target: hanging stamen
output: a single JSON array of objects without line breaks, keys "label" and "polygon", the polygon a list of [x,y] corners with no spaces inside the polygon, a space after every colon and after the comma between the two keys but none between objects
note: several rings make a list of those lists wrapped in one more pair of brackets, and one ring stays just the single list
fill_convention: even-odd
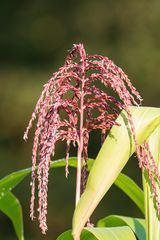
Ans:
[{"label": "hanging stamen", "polygon": [[[96,128],[102,130],[102,143],[105,139],[106,131],[110,130],[112,126],[116,124],[116,119],[119,113],[123,109],[127,109],[128,105],[136,104],[137,99],[141,99],[139,94],[133,86],[125,73],[106,57],[98,55],[88,56],[85,51],[83,44],[74,44],[67,56],[64,66],[59,69],[44,86],[44,89],[38,101],[24,136],[25,141],[28,136],[28,132],[32,125],[33,120],[37,119],[37,124],[33,147],[32,172],[32,177],[31,218],[34,219],[34,203],[35,181],[36,175],[35,170],[37,156],[40,159],[38,169],[39,206],[39,216],[40,228],[44,234],[47,229],[46,219],[47,209],[48,174],[51,156],[55,151],[55,145],[58,140],[67,141],[66,154],[66,165],[65,169],[66,177],[68,176],[68,162],[70,146],[71,141],[79,146],[80,141],[82,149],[79,158],[83,158],[82,177],[82,187],[81,193],[84,191],[88,174],[87,164],[88,154],[88,147],[89,133]],[[133,136],[135,140],[136,148],[140,155],[140,151],[137,144],[132,121],[131,116],[128,114]],[[117,94],[118,100],[107,93],[108,88],[112,89]],[[105,89],[101,90],[93,83],[96,81],[102,83]],[[95,117],[94,114],[95,110],[100,114]],[[140,160],[140,167],[143,167],[143,161]],[[60,114],[61,111],[66,114]]]}]

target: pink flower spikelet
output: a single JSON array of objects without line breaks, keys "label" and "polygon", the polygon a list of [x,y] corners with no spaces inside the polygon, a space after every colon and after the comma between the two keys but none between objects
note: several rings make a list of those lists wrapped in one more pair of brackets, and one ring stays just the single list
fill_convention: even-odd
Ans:
[{"label": "pink flower spikelet", "polygon": [[[107,132],[116,123],[116,119],[119,113],[122,109],[126,109],[129,113],[128,106],[133,105],[139,105],[141,102],[141,97],[124,72],[110,60],[106,57],[98,55],[87,55],[84,48],[83,44],[75,44],[68,53],[64,66],[60,68],[49,80],[45,85],[41,95],[37,103],[23,138],[27,140],[29,131],[32,126],[33,121],[37,118],[37,123],[36,127],[32,153],[32,170],[30,217],[34,220],[35,183],[36,175],[38,175],[38,188],[39,192],[38,197],[39,199],[38,204],[39,220],[42,233],[46,234],[47,226],[46,222],[47,206],[48,176],[51,159],[55,151],[55,143],[60,140],[66,142],[66,177],[68,174],[68,161],[70,148],[70,144],[82,145],[82,156],[85,163],[82,169],[82,180],[86,181],[86,167],[88,155],[88,149],[89,133],[95,129],[100,129],[102,133],[102,141],[104,141]],[[113,97],[107,93],[107,89],[111,89],[118,97]],[[81,134],[79,125],[80,119],[80,113],[83,118],[83,126],[81,126],[82,131]],[[129,114],[130,122],[134,133],[134,127],[132,123],[131,115]],[[39,158],[38,169],[36,174],[37,157]],[[82,183],[82,193],[85,187],[85,183]],[[102,88],[97,86],[102,85]],[[153,167],[156,169],[155,164]],[[139,150],[138,144],[137,149]]]}]

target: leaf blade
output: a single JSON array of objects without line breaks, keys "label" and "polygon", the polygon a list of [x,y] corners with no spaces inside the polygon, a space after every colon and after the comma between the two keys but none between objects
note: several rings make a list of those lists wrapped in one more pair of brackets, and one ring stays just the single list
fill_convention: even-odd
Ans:
[{"label": "leaf blade", "polygon": [[[117,120],[120,125],[119,127],[113,126],[109,135],[104,143],[90,172],[85,192],[83,193],[79,202],[75,210],[73,218],[73,235],[76,239],[80,234],[80,233],[88,219],[98,204],[115,180],[125,165],[129,158],[135,150],[135,145],[129,128],[128,127],[127,115],[124,110],[123,110]],[[156,108],[140,107],[130,107],[130,110],[135,128],[136,135],[138,144],[142,144],[144,140],[148,138],[155,129],[160,123],[160,109]]]},{"label": "leaf blade", "polygon": [[[136,240],[136,238],[133,233],[131,229],[130,228],[125,226],[125,227],[104,228],[84,228],[83,232],[82,230],[81,238],[79,239],[84,240],[124,240],[124,236],[125,236],[125,240]],[[60,235],[57,239],[58,240],[73,240],[72,233],[71,235],[71,230],[69,230]]]},{"label": "leaf blade", "polygon": [[116,180],[115,180],[114,184],[124,192],[132,201],[136,204],[143,214],[145,213],[144,206],[144,197],[142,189],[130,178],[124,174],[120,173]]},{"label": "leaf blade", "polygon": [[1,196],[0,203],[0,211],[1,211],[6,215],[7,215],[12,222],[13,225],[16,233],[19,240],[24,240],[23,231],[23,221],[22,210],[21,205],[18,199],[10,192],[7,192],[2,198]]},{"label": "leaf blade", "polygon": [[[155,202],[152,190],[151,189],[150,183],[148,175],[144,172],[143,175],[143,181],[145,204],[145,210],[146,226],[147,240],[159,240],[160,234],[160,217],[158,217],[157,212],[157,210],[155,206]],[[150,137],[148,142],[150,150],[151,151],[156,164],[160,173],[160,125],[153,133]],[[157,183],[156,185],[159,196],[160,196],[160,185]]]},{"label": "leaf blade", "polygon": [[136,235],[137,236],[139,240],[146,240],[145,224],[145,220],[144,219],[128,217],[116,215],[110,215],[98,221],[97,226],[100,227],[110,227],[125,226],[129,226]]}]

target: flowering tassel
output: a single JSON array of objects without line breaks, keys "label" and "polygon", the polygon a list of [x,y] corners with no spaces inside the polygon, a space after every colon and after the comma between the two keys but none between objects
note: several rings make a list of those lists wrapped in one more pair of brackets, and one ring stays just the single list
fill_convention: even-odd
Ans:
[{"label": "flowering tassel", "polygon": [[[129,105],[138,105],[142,100],[138,92],[133,86],[125,73],[108,58],[100,55],[87,55],[85,50],[83,44],[74,44],[71,50],[69,50],[64,66],[60,68],[49,80],[44,86],[44,88],[33,112],[23,139],[27,140],[29,131],[32,126],[33,121],[37,118],[37,122],[32,153],[32,173],[31,202],[30,213],[32,220],[34,217],[34,205],[35,179],[38,174],[38,186],[39,194],[38,207],[40,227],[43,233],[46,233],[47,229],[46,217],[47,211],[48,173],[52,154],[54,157],[55,147],[56,141],[67,141],[66,158],[66,176],[68,176],[68,161],[71,141],[78,146],[77,153],[77,176],[76,199],[76,205],[78,202],[81,194],[84,190],[87,174],[88,145],[89,135],[92,130],[96,129],[100,129],[102,133],[102,142],[105,138],[105,133],[109,131],[113,125],[117,124],[116,119],[122,109],[127,110]],[[107,93],[107,89],[112,89],[117,97],[113,97]],[[39,157],[38,170],[36,175],[36,168],[37,156]],[[100,82],[103,88],[98,88],[95,82]],[[84,160],[84,165],[81,166],[82,160]],[[82,179],[84,184],[80,184]],[[62,112],[65,112],[65,118]]]}]

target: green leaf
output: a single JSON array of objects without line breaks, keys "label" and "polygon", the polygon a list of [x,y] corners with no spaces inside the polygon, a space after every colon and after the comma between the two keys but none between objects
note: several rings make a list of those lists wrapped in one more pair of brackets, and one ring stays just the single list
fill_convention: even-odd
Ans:
[{"label": "green leaf", "polygon": [[[118,187],[130,197],[140,209],[142,212],[143,214],[144,212],[144,199],[142,190],[137,186],[135,182],[125,175],[121,173],[120,173],[115,182],[115,185]],[[0,180],[0,196],[2,196],[7,192],[11,190],[17,185],[30,173],[31,173],[31,168],[26,168],[28,169],[25,169],[15,172],[12,173]],[[53,168],[64,167],[66,163],[64,158],[59,160],[53,161],[50,166],[50,168]],[[69,160],[69,166],[72,167],[76,167],[77,164],[76,157],[70,157]],[[90,170],[95,160],[93,159],[88,159],[88,169]]]},{"label": "green leaf", "polygon": [[[80,200],[75,210],[73,218],[73,235],[76,239],[80,234],[85,224],[105,194],[111,186],[116,179],[123,168],[135,150],[135,146],[130,129],[128,126],[127,113],[123,110],[116,121],[121,125],[119,126],[113,126],[100,151],[92,168],[90,172],[85,191],[82,195]],[[160,108],[136,107],[130,107],[130,112],[131,112],[138,144],[142,144],[151,134],[160,123]]]},{"label": "green leaf", "polygon": [[[124,240],[124,236],[125,236],[125,240],[136,240],[136,238],[133,233],[131,229],[129,227],[123,226],[123,227],[105,228],[84,228],[83,232],[82,230],[81,238],[79,239],[84,240]],[[58,240],[73,240],[72,233],[71,235],[71,230],[70,230],[61,234],[57,239]]]},{"label": "green leaf", "polygon": [[[6,192],[10,191],[17,185],[30,173],[31,173],[31,168],[27,168],[22,170],[14,172],[6,176],[0,180],[0,196],[4,196]],[[65,166],[66,162],[65,163],[65,159],[59,159],[61,160],[52,161],[50,168],[56,168]],[[72,167],[76,167],[77,165],[76,157],[70,157],[69,160],[69,166]],[[92,159],[88,159],[88,168],[90,169],[92,167],[94,160]]]},{"label": "green leaf", "polygon": [[98,221],[97,226],[100,227],[110,227],[125,226],[129,226],[136,235],[137,236],[139,240],[146,240],[145,224],[145,220],[143,219],[127,217],[115,215],[110,215],[112,216],[108,216]]},{"label": "green leaf", "polygon": [[[124,192],[136,203],[139,208],[143,211],[143,193],[141,189],[128,177],[125,175],[121,173],[120,173],[115,182],[115,185],[121,189]],[[7,192],[11,190],[18,184],[31,172],[31,168],[26,168],[28,169],[25,169],[15,172],[12,173],[0,180],[0,196],[3,197]],[[50,166],[50,168],[53,168],[64,167],[66,163],[64,158],[59,160],[53,161]],[[69,160],[69,166],[72,167],[76,167],[77,164],[76,157],[70,157]],[[93,159],[88,159],[88,169],[90,170],[95,160]]]},{"label": "green leaf", "polygon": [[[157,210],[155,206],[155,202],[151,188],[149,178],[148,176],[144,171],[143,176],[144,195],[145,201],[145,212],[146,224],[146,228],[147,240],[159,240],[160,238],[160,217],[158,217]],[[150,137],[149,140],[149,147],[151,151],[160,173],[160,125],[153,133]],[[158,182],[156,186],[158,191],[159,197],[160,195],[160,185]]]},{"label": "green leaf", "polygon": [[2,197],[9,191],[10,191],[19,183],[31,172],[31,168],[27,168],[29,169],[25,169],[18,171],[14,172],[8,175],[0,180],[0,196],[2,196]]},{"label": "green leaf", "polygon": [[[72,233],[72,232],[73,231],[69,230],[65,232],[60,235],[56,240],[73,240]],[[81,240],[97,240],[97,238],[92,235],[94,234],[92,234],[88,231],[83,230],[81,236]]]},{"label": "green leaf", "polygon": [[[138,207],[144,215],[144,197],[142,189],[130,178],[124,174],[120,173],[116,180],[115,180],[114,184],[124,192]],[[66,165],[65,159],[61,159],[56,161],[51,164],[51,168],[56,167],[62,167]],[[76,167],[77,165],[77,159],[76,157],[73,157],[69,158],[69,166],[72,167]],[[91,170],[95,160],[90,158],[87,163],[88,165],[88,170]]]},{"label": "green leaf", "polygon": [[121,189],[132,201],[136,204],[143,214],[145,213],[144,206],[144,195],[142,189],[130,178],[124,174],[120,173],[118,177],[114,183],[117,187]]},{"label": "green leaf", "polygon": [[[0,211],[4,212],[11,220],[13,223],[16,232],[19,239],[23,240],[23,223],[21,206],[18,200],[10,191],[16,186],[30,173],[31,173],[31,168],[27,168],[19,171],[14,172],[5,177],[0,180]],[[51,164],[50,168],[56,168],[65,166],[65,159],[59,159],[61,160],[53,161]],[[74,167],[76,167],[77,162],[76,161],[76,157],[71,157],[69,160],[69,166]],[[93,159],[89,159],[89,167],[90,169],[93,163]]]},{"label": "green leaf", "polygon": [[12,222],[18,238],[19,240],[23,240],[24,239],[23,234],[23,224],[22,209],[19,200],[10,192],[9,192],[4,195],[4,196],[0,198],[0,211],[1,211],[6,215],[9,217]]},{"label": "green leaf", "polygon": [[[139,189],[139,188],[133,181],[123,174],[120,173],[118,177],[115,182],[115,184],[131,198],[140,208],[141,210],[143,205],[142,201],[143,197],[142,190]],[[5,202],[5,195],[7,199],[10,190],[11,190],[18,184],[31,172],[31,168],[26,168],[28,169],[25,169],[15,172],[12,173],[0,180],[0,192],[1,200],[3,197]],[[59,160],[55,161],[54,160],[51,164],[50,168],[53,168],[64,167],[66,163],[64,158]],[[72,167],[76,167],[77,164],[76,157],[70,157],[69,160],[69,166]],[[88,169],[90,170],[94,162],[94,160],[93,159],[89,159],[88,162]],[[7,197],[6,195],[7,192]]]},{"label": "green leaf", "polygon": [[[3,196],[6,192],[10,191],[18,184],[30,173],[31,173],[31,168],[27,168],[19,171],[14,172],[8,175],[0,180],[0,196]],[[51,163],[51,168],[55,167],[60,167],[65,166],[65,162],[64,159],[60,159],[62,160],[58,160]],[[71,165],[75,166],[75,156],[74,158],[70,158],[70,165],[73,166]]]}]

